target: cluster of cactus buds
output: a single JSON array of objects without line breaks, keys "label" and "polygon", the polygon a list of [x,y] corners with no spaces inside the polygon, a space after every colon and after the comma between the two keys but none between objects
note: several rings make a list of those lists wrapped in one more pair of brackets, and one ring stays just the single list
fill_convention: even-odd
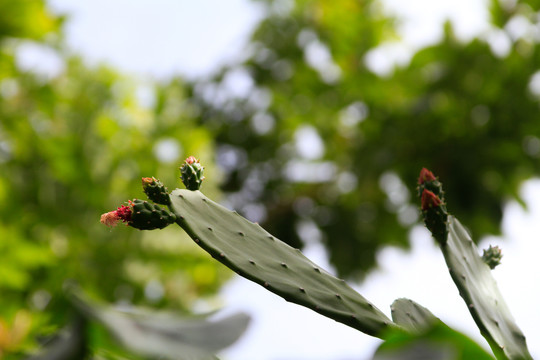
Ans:
[{"label": "cluster of cactus buds", "polygon": [[421,208],[426,227],[430,230],[433,236],[441,245],[445,243],[448,233],[448,215],[444,200],[444,192],[442,189],[442,185],[433,174],[432,172],[425,168],[422,168],[418,181],[418,194],[421,199]]},{"label": "cluster of cactus buds", "polygon": [[196,158],[191,156],[186,159],[184,163],[180,168],[182,181],[188,190],[199,190],[201,186],[204,179],[203,172],[204,168]]},{"label": "cluster of cactus buds", "polygon": [[502,254],[502,250],[497,246],[493,246],[492,248],[491,244],[488,249],[484,249],[483,252],[482,260],[492,269],[501,264],[501,260],[503,256]]},{"label": "cluster of cactus buds", "polygon": [[[172,213],[158,206],[147,201],[135,199],[128,201],[128,205],[122,205],[115,210],[101,215],[101,223],[110,227],[116,226],[119,222],[123,222],[127,225],[142,230],[161,229],[176,221],[176,216]],[[204,178],[203,173],[204,168],[195,157],[191,156],[186,159],[184,163],[180,168],[182,181],[188,190],[198,190]],[[142,177],[142,183],[143,191],[151,201],[157,204],[170,206],[171,202],[168,190],[163,183],[154,177]]]}]

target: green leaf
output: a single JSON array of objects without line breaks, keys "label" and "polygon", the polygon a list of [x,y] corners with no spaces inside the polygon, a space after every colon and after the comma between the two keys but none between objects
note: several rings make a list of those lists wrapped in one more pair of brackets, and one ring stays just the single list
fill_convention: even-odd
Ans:
[{"label": "green leaf", "polygon": [[379,346],[372,360],[417,360],[421,359],[432,360],[493,360],[493,357],[487,353],[484,349],[466,336],[450,328],[441,322],[438,321],[425,331],[408,333],[404,332],[395,332],[388,336],[385,342]]}]

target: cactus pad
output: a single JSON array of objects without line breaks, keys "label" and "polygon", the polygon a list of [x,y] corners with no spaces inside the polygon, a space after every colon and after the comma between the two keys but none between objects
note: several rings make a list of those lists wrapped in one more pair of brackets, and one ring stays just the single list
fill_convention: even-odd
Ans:
[{"label": "cactus pad", "polygon": [[502,297],[488,265],[486,265],[478,253],[478,250],[466,230],[455,217],[449,216],[449,234],[446,244],[441,247],[452,278],[482,334],[486,339],[497,357],[511,359],[532,359],[527,349],[525,337],[518,327]]},{"label": "cactus pad", "polygon": [[394,302],[391,306],[392,318],[394,322],[412,333],[416,333],[425,331],[429,329],[437,323],[441,321],[432,314],[429,310],[413,301],[409,299],[401,298],[394,301]]},{"label": "cactus pad", "polygon": [[389,328],[398,327],[378,309],[344,282],[325,271],[305,257],[302,253],[274,237],[257,224],[250,222],[235,212],[229,210],[207,198],[201,192],[176,189],[171,194],[171,209],[177,217],[177,222],[196,243],[218,260],[240,275],[257,283],[288,301],[305,306],[321,314],[373,336],[383,337]]}]

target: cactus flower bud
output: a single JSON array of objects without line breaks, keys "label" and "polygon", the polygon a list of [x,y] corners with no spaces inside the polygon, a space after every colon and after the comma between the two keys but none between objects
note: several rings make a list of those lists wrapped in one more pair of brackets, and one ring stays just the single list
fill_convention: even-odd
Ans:
[{"label": "cactus flower bud", "polygon": [[182,181],[188,190],[199,190],[200,187],[204,179],[203,172],[204,168],[196,158],[191,156],[186,159],[184,163],[180,168]]},{"label": "cactus flower bud", "polygon": [[143,177],[142,180],[143,192],[147,195],[149,199],[158,204],[165,205],[170,205],[170,200],[168,190],[160,181],[153,177]]},{"label": "cactus flower bud", "polygon": [[431,191],[424,189],[422,193],[421,200],[421,206],[422,210],[427,210],[430,208],[437,207],[441,205],[442,203],[441,199]]},{"label": "cactus flower bud", "polygon": [[420,185],[424,184],[426,182],[433,181],[437,180],[436,179],[432,172],[429,170],[425,168],[422,168],[422,169],[419,176],[418,183]]},{"label": "cactus flower bud", "polygon": [[194,156],[192,156],[188,157],[185,161],[186,163],[190,165],[194,163],[199,162]]},{"label": "cactus flower bud", "polygon": [[155,178],[151,177],[144,177],[143,176],[142,181],[143,188],[145,188],[153,184],[155,180]]},{"label": "cactus flower bud", "polygon": [[425,188],[434,194],[444,203],[444,192],[442,188],[442,185],[437,179],[432,172],[425,168],[422,168],[418,180],[418,185],[417,190],[418,192],[418,196],[422,198]]},{"label": "cactus flower bud", "polygon": [[121,221],[125,222],[128,225],[141,230],[161,229],[176,221],[176,216],[173,214],[157,205],[152,204],[146,201],[136,199],[132,201],[128,201],[128,205],[119,206],[116,211],[109,212],[102,215],[100,221],[104,224],[110,227],[114,227]]},{"label": "cactus flower bud", "polygon": [[483,252],[482,260],[491,268],[489,269],[493,269],[497,266],[500,265],[502,257],[502,250],[497,246],[492,247],[491,244],[488,249],[484,249]]},{"label": "cactus flower bud", "polygon": [[105,225],[110,227],[114,227],[121,221],[128,223],[131,219],[132,209],[128,206],[123,205],[119,207],[118,206],[117,210],[106,213],[101,215],[100,222]]},{"label": "cactus flower bud", "polygon": [[424,188],[421,197],[421,207],[425,225],[431,232],[436,241],[442,245],[446,243],[448,233],[447,220],[448,216],[446,207],[441,199],[433,192]]}]

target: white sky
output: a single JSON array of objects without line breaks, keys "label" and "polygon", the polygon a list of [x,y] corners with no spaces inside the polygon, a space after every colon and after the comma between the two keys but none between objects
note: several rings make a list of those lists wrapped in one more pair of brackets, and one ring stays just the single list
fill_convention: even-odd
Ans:
[{"label": "white sky", "polygon": [[[90,1],[48,0],[54,9],[71,13],[67,28],[67,41],[74,50],[83,54],[89,62],[105,61],[128,73],[144,78],[164,78],[176,72],[189,77],[204,76],[221,64],[241,58],[241,51],[261,13],[259,8],[245,0],[175,0],[96,0]],[[237,277],[222,290],[227,309],[247,310],[253,315],[254,321],[248,332],[240,342],[222,354],[224,359],[237,360],[322,360],[369,359],[379,341],[296,305],[290,304],[247,280]],[[450,278],[441,255],[424,228],[412,232],[413,251],[407,253],[390,247],[378,254],[382,268],[374,273],[357,289],[389,316],[389,306],[398,297],[408,297],[427,307],[444,321],[485,344]],[[504,255],[503,264],[493,272],[510,308],[526,336],[533,357],[540,358],[540,331],[540,313],[537,309],[540,299],[537,258],[540,253],[540,224],[536,219],[540,218],[540,181],[530,181],[522,188],[531,212],[525,212],[515,203],[509,203],[505,210],[504,227],[505,242],[493,238],[491,243],[501,245]],[[389,12],[400,14],[404,20],[401,26],[405,38],[402,44],[390,44],[386,53],[375,53],[370,60],[374,69],[383,73],[395,62],[407,62],[412,50],[437,40],[442,34],[439,26],[447,16],[454,20],[457,33],[462,39],[488,31],[485,0],[409,0],[384,0]],[[314,260],[329,269],[324,252],[315,244],[305,252]]]}]

